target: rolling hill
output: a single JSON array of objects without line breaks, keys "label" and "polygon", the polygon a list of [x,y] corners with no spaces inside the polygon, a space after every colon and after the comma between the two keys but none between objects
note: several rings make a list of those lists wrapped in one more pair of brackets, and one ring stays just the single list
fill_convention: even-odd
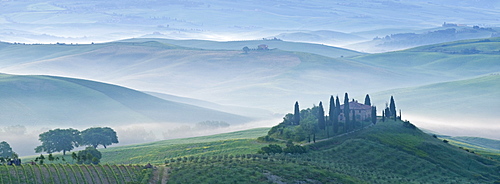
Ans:
[{"label": "rolling hill", "polygon": [[[497,61],[500,40],[496,38],[458,41],[419,47],[402,51],[376,54],[367,54],[341,58],[335,58],[323,56],[319,51],[336,53],[336,48],[318,45],[266,40],[270,45],[276,43],[282,44],[283,48],[298,49],[300,45],[309,47],[301,50],[317,53],[310,53],[277,49],[260,51],[252,50],[246,54],[241,50],[242,45],[264,43],[260,41],[224,42],[216,42],[193,40],[136,39],[100,44],[76,45],[35,45],[3,44],[0,53],[4,58],[0,72],[16,74],[32,74],[65,76],[107,82],[145,91],[151,91],[204,100],[224,105],[264,109],[279,113],[287,112],[291,107],[290,101],[300,101],[303,105],[317,104],[319,100],[326,101],[328,96],[349,92],[350,96],[363,97],[367,93],[467,79],[500,71]],[[441,111],[444,118],[456,114],[453,106],[442,106]],[[413,108],[417,112],[423,109],[412,104],[410,108],[403,108],[405,112]],[[481,97],[474,106],[490,101]],[[480,113],[490,119],[496,118],[490,113]],[[385,99],[379,99],[378,107],[384,104]],[[36,53],[27,58],[24,53]],[[458,92],[466,88],[449,89]],[[461,106],[468,105],[464,101]],[[26,61],[20,60],[24,57]]]},{"label": "rolling hill", "polygon": [[469,78],[500,71],[500,66],[497,62],[500,52],[500,38],[492,38],[488,39],[483,39],[465,40],[454,42],[450,42],[425,46],[399,51],[376,54],[365,55],[352,58],[352,60],[386,69],[397,73],[403,77],[408,78],[397,78],[411,81],[411,78],[419,78],[423,81],[430,83],[436,82],[436,80],[446,81]]},{"label": "rolling hill", "polygon": [[[273,111],[279,108],[277,104],[293,101],[302,94],[329,94],[332,90],[359,91],[355,89],[375,88],[379,86],[384,86],[387,79],[395,77],[385,71],[375,67],[347,60],[343,58],[332,58],[316,54],[278,50],[271,50],[261,51],[253,50],[246,54],[238,47],[234,50],[207,50],[181,47],[166,43],[165,40],[151,40],[139,41],[114,42],[103,44],[75,45],[53,45],[49,47],[71,47],[82,48],[81,52],[58,57],[17,64],[12,62],[8,62],[14,53],[6,49],[10,56],[5,58],[8,64],[0,68],[1,72],[16,74],[35,74],[64,76],[108,82],[146,91],[152,91],[212,101],[221,104],[261,108]],[[272,41],[298,48],[296,43]],[[38,50],[36,46],[30,45],[23,48]],[[333,47],[321,46],[326,52]],[[357,80],[360,78],[370,79],[372,82]],[[57,54],[60,50],[54,49],[51,54]],[[23,47],[23,45],[11,45],[11,47]],[[20,49],[17,54],[22,55]],[[341,90],[336,86],[342,86]],[[307,103],[315,103],[316,100]]]},{"label": "rolling hill", "polygon": [[[0,118],[1,123],[0,132],[0,139],[10,143],[17,153],[24,155],[30,155],[34,153],[33,149],[38,143],[38,134],[52,128],[73,128],[81,130],[90,127],[97,126],[101,127],[108,126],[116,130],[120,138],[120,143],[127,144],[157,140],[163,132],[174,129],[180,126],[189,127],[194,126],[198,123],[208,121],[226,122],[228,125],[237,126],[252,121],[252,118],[242,116],[186,104],[161,99],[132,89],[114,85],[86,80],[49,76],[26,76],[1,74],[0,79]],[[205,133],[209,133],[214,129],[207,129]]]},{"label": "rolling hill", "polygon": [[124,42],[137,42],[156,41],[169,44],[176,45],[188,48],[194,48],[210,50],[242,50],[242,48],[246,46],[252,49],[256,49],[258,45],[265,44],[271,49],[277,49],[286,51],[303,52],[321,55],[333,58],[346,57],[356,56],[363,55],[363,53],[357,51],[336,47],[329,46],[321,44],[317,44],[300,42],[293,42],[287,41],[277,40],[273,38],[260,40],[232,41],[223,42],[203,40],[180,40],[168,39],[146,38],[137,38],[133,39],[122,40]]},{"label": "rolling hill", "polygon": [[498,37],[500,28],[496,27],[489,27],[469,26],[453,24],[445,24],[441,27],[421,30],[413,30],[406,32],[394,32],[389,35],[378,35],[372,40],[343,46],[343,47],[360,51],[372,53],[379,53],[407,49],[420,46],[441,43],[454,42],[452,41],[475,39],[487,39],[493,37]]},{"label": "rolling hill", "polygon": [[114,85],[85,80],[69,78],[48,76],[19,76],[2,74],[0,82],[2,107],[3,115],[2,122],[14,122],[21,125],[28,125],[45,126],[52,125],[76,127],[102,125],[100,124],[114,125],[121,124],[161,122],[194,123],[209,120],[221,120],[236,124],[249,121],[249,118],[184,104],[163,100],[138,91]]},{"label": "rolling hill", "polygon": [[[309,153],[294,155],[281,154],[269,155],[263,155],[255,154],[259,147],[267,144],[255,142],[255,137],[265,134],[266,129],[257,129],[213,136],[168,141],[102,150],[107,163],[167,163],[171,170],[169,182],[178,183],[198,181],[210,181],[248,183],[257,180],[261,182],[271,182],[278,180],[289,183],[301,181],[310,182],[326,182],[341,181],[345,183],[368,183],[379,182],[386,183],[390,182],[403,183],[439,183],[443,182],[462,183],[490,183],[500,179],[498,172],[499,162],[455,147],[418,130],[405,127],[401,121],[390,121],[382,122],[360,131],[309,145]],[[109,156],[123,154],[128,155],[123,158]],[[247,178],[250,174],[254,178]],[[275,142],[282,145],[285,143]]]},{"label": "rolling hill", "polygon": [[[481,134],[481,136],[497,139],[500,139],[497,133],[500,129],[498,119],[499,101],[500,75],[494,74],[463,80],[431,84],[417,87],[404,88],[380,92],[372,95],[375,104],[383,104],[387,101],[379,97],[393,95],[397,103],[397,107],[403,110],[403,117],[407,117],[415,122],[424,128],[433,129],[440,127],[440,133],[457,135],[464,134],[470,136]],[[462,130],[467,129],[467,131]]]},{"label": "rolling hill", "polygon": [[[89,181],[116,181],[137,178],[150,177],[148,181],[159,181],[171,183],[256,183],[296,182],[311,183],[333,183],[337,182],[348,183],[490,183],[500,180],[499,170],[500,162],[486,157],[478,154],[465,149],[452,146],[417,129],[409,128],[400,121],[387,120],[359,131],[310,144],[308,153],[300,154],[273,154],[269,155],[255,154],[260,148],[271,143],[259,142],[256,138],[267,134],[268,128],[263,128],[199,137],[160,141],[150,143],[100,149],[103,155],[101,165],[82,167],[81,177],[68,172],[75,165],[65,164],[60,159],[31,170],[42,173],[46,169],[52,168],[66,174],[54,174],[31,178],[39,181],[60,178],[72,180],[85,178]],[[20,183],[31,174],[30,170],[21,171],[34,166],[26,166],[13,169],[5,167],[0,169],[18,170],[14,175],[1,177],[5,182],[9,180]],[[151,171],[143,169],[140,175],[136,167],[129,164],[145,164],[152,163],[157,167]],[[92,178],[86,174],[103,170],[105,174],[97,174]],[[72,163],[70,155],[66,155],[66,162]],[[115,177],[105,173],[116,172]],[[271,142],[284,146],[284,142]],[[129,169],[128,173],[116,170]],[[23,160],[31,160],[30,156]],[[488,142],[484,138],[481,142]]]},{"label": "rolling hill", "polygon": [[37,0],[33,1],[1,1],[0,22],[3,26],[0,30],[0,40],[5,40],[13,42],[43,43],[68,42],[102,42],[134,37],[154,33],[158,35],[176,39],[199,39],[222,40],[251,39],[264,38],[284,33],[303,31],[329,30],[348,33],[353,32],[382,30],[380,37],[396,32],[384,32],[383,30],[394,29],[412,30],[439,26],[444,22],[473,25],[498,25],[496,18],[500,14],[494,9],[499,7],[498,2],[493,0],[467,1],[458,3],[448,0],[430,3],[424,0],[412,1],[398,1],[358,0],[347,2],[338,0],[334,1],[319,0],[309,1],[248,1],[230,2],[218,0],[200,1],[176,1],[169,3],[164,3],[155,1],[141,2],[130,1],[110,2],[72,0],[68,1],[53,1]]}]

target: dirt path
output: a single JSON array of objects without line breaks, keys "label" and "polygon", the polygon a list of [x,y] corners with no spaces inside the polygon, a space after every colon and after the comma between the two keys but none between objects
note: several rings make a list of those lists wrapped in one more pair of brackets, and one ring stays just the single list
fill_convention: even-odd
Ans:
[{"label": "dirt path", "polygon": [[170,168],[168,167],[162,166],[158,166],[154,168],[153,175],[151,178],[149,182],[151,184],[166,184],[169,178],[169,173],[168,175]]},{"label": "dirt path", "polygon": [[338,137],[339,137],[353,133],[370,127],[376,125],[372,123],[371,124],[360,129],[358,129],[348,132],[341,134],[331,137],[319,140],[317,140],[314,142],[312,142],[301,144],[301,146],[312,144],[328,140]]},{"label": "dirt path", "polygon": [[161,179],[161,184],[167,184],[168,178],[169,180],[169,175],[170,167],[165,167],[164,171],[162,172],[164,172]]}]

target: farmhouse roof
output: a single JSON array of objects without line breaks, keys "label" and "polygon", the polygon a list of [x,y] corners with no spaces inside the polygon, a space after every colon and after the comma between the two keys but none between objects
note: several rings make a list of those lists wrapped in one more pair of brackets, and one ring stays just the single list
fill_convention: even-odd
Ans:
[{"label": "farmhouse roof", "polygon": [[[371,110],[371,106],[369,105],[362,104],[357,102],[358,101],[350,101],[349,104],[349,109],[352,110]],[[341,105],[340,108],[340,110],[341,108],[342,110],[344,105]]]}]

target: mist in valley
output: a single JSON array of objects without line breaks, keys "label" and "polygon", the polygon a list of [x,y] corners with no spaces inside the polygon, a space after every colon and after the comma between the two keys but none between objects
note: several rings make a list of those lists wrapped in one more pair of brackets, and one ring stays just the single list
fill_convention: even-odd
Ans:
[{"label": "mist in valley", "polygon": [[160,140],[213,134],[259,127],[271,127],[281,122],[284,115],[293,112],[293,105],[297,100],[303,109],[328,101],[330,95],[342,97],[346,92],[360,102],[368,93],[380,112],[393,94],[398,108],[402,110],[402,117],[423,128],[438,134],[484,137],[499,140],[498,103],[499,42],[500,26],[498,22],[500,3],[494,0],[470,1],[349,1],[242,1],[234,2],[214,0],[206,1],[150,1],[146,2],[132,1],[113,2],[49,1],[0,1],[0,73],[0,103],[0,141],[5,140],[22,156],[35,154],[33,149],[39,145],[38,134],[56,128],[75,128],[81,130],[91,127],[110,127],[116,130],[120,143],[112,146],[135,144]]}]

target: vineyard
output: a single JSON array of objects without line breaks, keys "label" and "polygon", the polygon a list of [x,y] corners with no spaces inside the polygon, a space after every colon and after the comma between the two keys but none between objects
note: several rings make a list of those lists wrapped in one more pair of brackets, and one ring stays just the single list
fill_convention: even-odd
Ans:
[{"label": "vineyard", "polygon": [[256,154],[227,154],[207,156],[197,156],[175,157],[166,160],[165,162],[171,169],[169,176],[169,183],[491,183],[499,180],[500,163],[494,160],[462,150],[424,133],[420,130],[405,127],[403,122],[390,120],[354,133],[313,144],[309,146],[309,152],[304,154],[272,154],[268,155]]},{"label": "vineyard", "polygon": [[[281,153],[275,154],[257,154],[258,149],[271,143],[259,141],[255,137],[266,135],[267,129],[256,129],[210,136],[163,141],[138,145],[110,148],[102,151],[107,159],[99,165],[81,165],[62,163],[39,164],[35,165],[27,164],[16,166],[0,165],[0,183],[81,183],[85,184],[102,183],[179,183],[316,183],[492,183],[500,180],[500,163],[494,159],[461,149],[412,127],[406,126],[405,122],[399,121],[387,120],[366,128],[306,145],[308,149],[308,153],[298,154]],[[128,165],[128,163],[155,164],[154,169],[145,169],[145,166],[135,165]],[[279,140],[272,143],[285,146],[285,142]]]},{"label": "vineyard", "polygon": [[19,166],[0,165],[0,183],[18,184],[25,183],[38,183],[42,184],[46,183],[61,184],[73,183],[92,184],[142,183],[146,183],[150,178],[153,169],[146,169],[142,166],[136,165],[110,165],[106,164],[102,165],[86,165],[64,164],[43,164],[39,165],[23,164]]}]

